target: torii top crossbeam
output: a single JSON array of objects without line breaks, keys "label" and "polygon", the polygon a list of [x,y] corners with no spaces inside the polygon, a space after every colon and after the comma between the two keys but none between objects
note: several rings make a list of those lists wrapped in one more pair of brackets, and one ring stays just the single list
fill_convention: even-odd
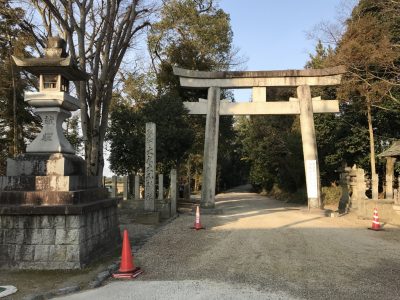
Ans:
[{"label": "torii top crossbeam", "polygon": [[[174,74],[179,76],[181,86],[191,88],[208,88],[213,86],[223,88],[253,88],[252,103],[242,103],[244,102],[229,103],[226,101],[221,101],[219,109],[219,115],[257,115],[280,114],[300,114],[300,108],[297,98],[288,99],[291,101],[270,101],[266,102],[266,88],[279,86],[294,87],[303,85],[314,86],[339,85],[345,69],[342,65],[334,68],[318,69],[292,70],[270,71],[234,71],[212,72],[189,70],[178,68],[174,68]],[[317,98],[313,98],[312,105],[314,113],[337,113],[339,110],[339,104],[337,100],[328,101]],[[207,103],[200,100],[200,102],[184,102],[185,107],[188,109],[190,114],[207,114]]]},{"label": "torii top crossbeam", "polygon": [[340,84],[341,78],[345,71],[345,66],[331,67],[333,68],[317,69],[291,70],[261,71],[233,71],[213,72],[189,70],[173,67],[174,74],[180,77],[180,83],[182,87],[203,88],[207,88],[211,86],[217,86],[223,88],[242,88],[257,87],[280,86],[295,86],[306,85],[313,86],[336,85]]}]

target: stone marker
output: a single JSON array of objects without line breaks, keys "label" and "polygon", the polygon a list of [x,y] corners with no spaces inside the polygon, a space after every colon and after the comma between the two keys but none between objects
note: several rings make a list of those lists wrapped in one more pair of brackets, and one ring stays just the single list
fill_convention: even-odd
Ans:
[{"label": "stone marker", "polygon": [[176,214],[177,210],[177,173],[176,169],[171,169],[170,176],[170,188],[171,206],[171,216],[173,216]]},{"label": "stone marker", "polygon": [[139,175],[135,175],[135,184],[134,195],[134,199],[137,200],[141,198],[140,195],[140,179]]},{"label": "stone marker", "polygon": [[111,197],[115,198],[117,195],[117,191],[118,177],[116,176],[112,176],[112,184]]},{"label": "stone marker", "polygon": [[123,200],[127,200],[128,198],[128,176],[124,176],[123,179]]},{"label": "stone marker", "polygon": [[163,174],[159,174],[158,177],[158,200],[163,200],[164,197],[163,193],[164,195],[163,179]]},{"label": "stone marker", "polygon": [[155,191],[155,178],[156,172],[155,174],[156,160],[156,123],[146,123],[146,128],[145,163],[145,197],[144,202],[145,200],[144,207],[145,211],[153,212],[156,210],[155,199],[156,192]]}]

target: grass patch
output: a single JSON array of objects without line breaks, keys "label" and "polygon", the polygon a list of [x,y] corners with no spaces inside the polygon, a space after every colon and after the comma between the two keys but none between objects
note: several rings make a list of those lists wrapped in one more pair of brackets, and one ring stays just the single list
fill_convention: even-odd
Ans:
[{"label": "grass patch", "polygon": [[275,198],[277,200],[286,202],[291,203],[303,204],[307,203],[307,198],[306,189],[302,188],[293,193],[288,192],[283,190],[278,186],[274,185],[270,192],[263,191],[259,194]]},{"label": "grass patch", "polygon": [[338,205],[341,197],[341,188],[338,186],[330,186],[328,187],[322,187],[322,193],[321,197],[322,199],[322,203],[325,205]]}]

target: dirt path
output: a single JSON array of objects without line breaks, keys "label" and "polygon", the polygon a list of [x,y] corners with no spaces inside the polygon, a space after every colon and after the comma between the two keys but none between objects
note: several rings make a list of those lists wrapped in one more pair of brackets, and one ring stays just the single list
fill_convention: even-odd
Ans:
[{"label": "dirt path", "polygon": [[[367,230],[371,222],[358,220],[352,215],[336,218],[328,218],[305,213],[300,207],[273,200],[255,194],[238,191],[217,196],[217,207],[224,209],[223,215],[203,215],[201,221],[208,229],[196,232],[189,229],[194,220],[194,216],[181,216],[150,239],[135,255],[135,263],[144,269],[145,273],[135,282],[114,282],[100,289],[74,295],[70,299],[86,299],[90,298],[107,299],[100,297],[113,290],[120,292],[121,299],[132,299],[140,294],[142,299],[163,299],[167,296],[175,295],[173,299],[185,299],[190,290],[196,295],[195,299],[210,299],[207,289],[213,289],[215,284],[225,285],[215,289],[216,293],[226,288],[226,292],[235,287],[233,295],[240,295],[239,291],[251,291],[256,299],[260,294],[272,299],[400,299],[400,228],[386,226],[386,231],[378,232]],[[184,294],[167,294],[168,288],[176,292],[177,287]],[[232,299],[225,293],[225,299]],[[148,294],[142,295],[147,288]],[[203,283],[205,288],[198,288]]]}]

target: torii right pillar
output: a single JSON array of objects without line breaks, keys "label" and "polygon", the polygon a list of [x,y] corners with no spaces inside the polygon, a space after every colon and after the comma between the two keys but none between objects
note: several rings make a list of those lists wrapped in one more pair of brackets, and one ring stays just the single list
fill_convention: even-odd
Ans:
[{"label": "torii right pillar", "polygon": [[302,85],[297,88],[297,96],[299,101],[300,115],[300,121],[302,140],[303,151],[305,170],[308,205],[309,209],[321,207],[320,184],[320,179],[317,148],[315,129],[313,115],[313,109],[310,86],[306,85]]}]

